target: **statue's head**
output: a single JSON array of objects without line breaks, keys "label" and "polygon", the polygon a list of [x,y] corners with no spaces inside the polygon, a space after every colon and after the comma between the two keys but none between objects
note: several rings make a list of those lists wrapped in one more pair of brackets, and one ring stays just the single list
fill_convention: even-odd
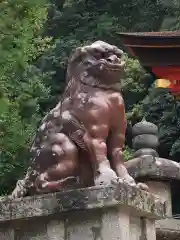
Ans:
[{"label": "statue's head", "polygon": [[114,83],[118,81],[124,72],[124,68],[123,67],[125,62],[122,59],[123,51],[118,48],[115,46],[102,41],[97,41],[93,43],[93,44],[82,47],[77,48],[70,58],[69,61],[68,71],[69,77],[77,74],[86,77],[92,77],[97,78],[99,82],[104,83]]}]

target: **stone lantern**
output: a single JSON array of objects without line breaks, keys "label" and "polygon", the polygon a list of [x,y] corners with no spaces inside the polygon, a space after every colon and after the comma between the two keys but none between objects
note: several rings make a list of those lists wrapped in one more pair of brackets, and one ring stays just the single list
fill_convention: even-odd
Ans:
[{"label": "stone lantern", "polygon": [[132,129],[133,139],[133,147],[136,151],[133,155],[134,158],[146,155],[150,155],[156,157],[158,157],[157,148],[159,144],[158,136],[158,127],[154,124],[150,122],[147,122],[144,117],[144,119],[140,122],[135,124]]}]

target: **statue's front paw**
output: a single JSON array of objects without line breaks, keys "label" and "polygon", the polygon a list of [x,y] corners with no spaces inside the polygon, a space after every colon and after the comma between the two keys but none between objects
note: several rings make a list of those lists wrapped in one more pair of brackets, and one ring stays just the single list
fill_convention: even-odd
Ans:
[{"label": "statue's front paw", "polygon": [[108,185],[112,183],[112,181],[117,181],[117,176],[115,172],[110,168],[107,168],[103,169],[103,171],[98,171],[98,175],[96,177],[94,181],[95,183],[95,185]]},{"label": "statue's front paw", "polygon": [[124,179],[121,179],[127,183],[132,186],[136,186],[136,183],[134,179],[133,180],[133,176],[132,178],[128,173],[122,178]]},{"label": "statue's front paw", "polygon": [[116,184],[125,182],[130,185],[133,186],[134,186],[140,189],[148,192],[149,191],[149,187],[144,183],[138,183],[136,184],[135,180],[129,175],[125,176],[127,177],[122,178],[118,177],[115,181],[112,181],[113,184]]},{"label": "statue's front paw", "polygon": [[122,182],[129,184],[131,186],[136,186],[136,183],[134,179],[128,174],[122,177],[118,177],[115,181],[112,181],[113,184],[124,183]]}]

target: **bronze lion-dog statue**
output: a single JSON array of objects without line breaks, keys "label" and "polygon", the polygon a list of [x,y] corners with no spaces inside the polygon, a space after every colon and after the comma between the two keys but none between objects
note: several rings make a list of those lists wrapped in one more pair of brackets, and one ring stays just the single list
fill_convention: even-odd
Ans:
[{"label": "bronze lion-dog statue", "polygon": [[[67,86],[61,100],[56,107],[49,112],[42,121],[30,150],[32,156],[31,163],[23,180],[18,181],[16,187],[12,193],[10,198],[18,198],[33,194],[55,192],[66,188],[85,187],[96,185],[106,185],[119,180],[125,181],[130,184],[137,186],[134,180],[128,173],[124,165],[123,154],[122,150],[124,146],[126,127],[126,122],[124,102],[121,93],[120,80],[124,73],[124,62],[122,59],[123,51],[114,46],[102,41],[96,41],[93,44],[75,49],[74,53],[70,56],[67,71]],[[144,188],[143,184],[139,187]]]}]

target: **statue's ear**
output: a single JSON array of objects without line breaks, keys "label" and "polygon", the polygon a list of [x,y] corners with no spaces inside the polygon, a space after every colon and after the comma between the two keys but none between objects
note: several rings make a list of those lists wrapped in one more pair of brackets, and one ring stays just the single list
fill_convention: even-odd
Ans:
[{"label": "statue's ear", "polygon": [[123,50],[116,47],[117,46],[112,45],[113,50],[118,57],[122,57],[123,54],[124,56],[124,51]]},{"label": "statue's ear", "polygon": [[76,63],[80,62],[84,54],[83,48],[81,47],[79,47],[75,49],[72,53],[69,59],[69,63],[71,63],[78,62]]},{"label": "statue's ear", "polygon": [[75,73],[76,68],[78,64],[82,61],[82,49],[83,48],[79,47],[75,49],[74,49],[71,54],[68,61],[67,73],[66,74],[66,83],[68,83],[71,79],[72,77]]}]

